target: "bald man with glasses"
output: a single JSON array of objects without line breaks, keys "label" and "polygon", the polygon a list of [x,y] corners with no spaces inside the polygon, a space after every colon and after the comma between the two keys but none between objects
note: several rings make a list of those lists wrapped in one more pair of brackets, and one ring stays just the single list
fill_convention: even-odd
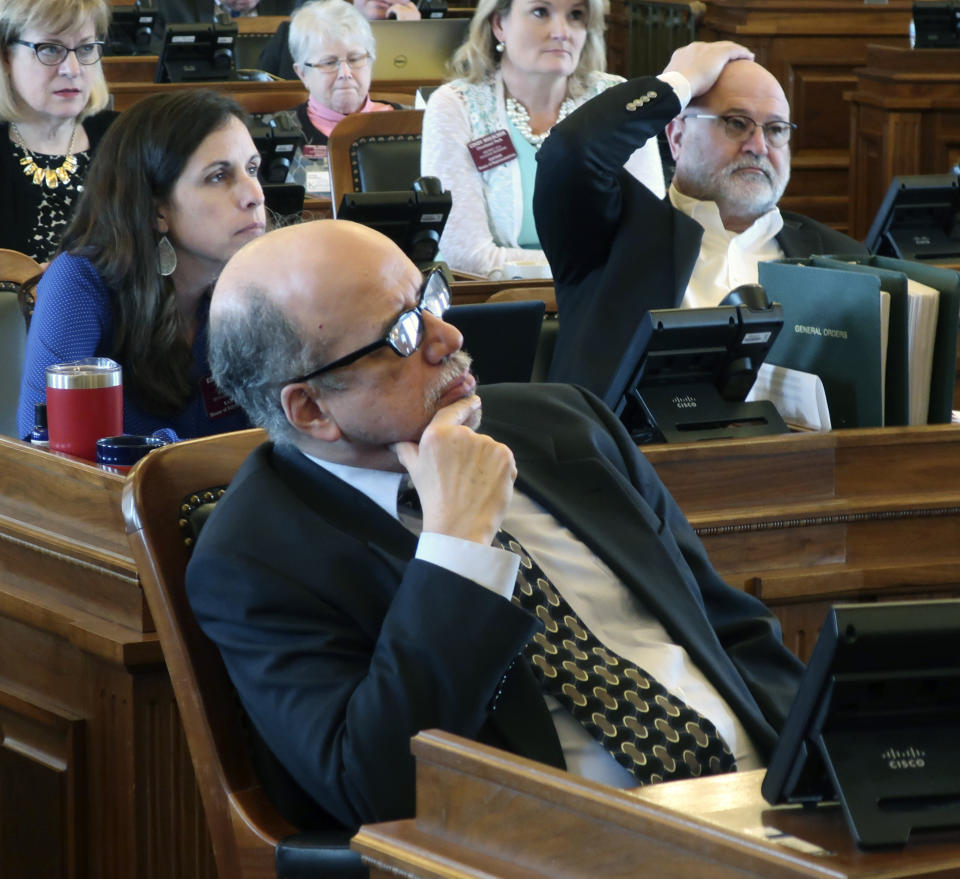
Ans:
[{"label": "bald man with glasses", "polygon": [[210,358],[214,379],[272,438],[247,459],[200,535],[186,576],[189,599],[203,630],[217,643],[251,722],[265,788],[298,827],[346,826],[410,816],[414,808],[414,767],[408,740],[421,729],[441,728],[619,787],[764,765],[798,684],[800,663],[782,646],[778,624],[757,600],[722,583],[682,514],[608,408],[580,388],[551,384],[477,387],[459,331],[442,319],[450,294],[440,273],[423,276],[391,241],[363,226],[334,219],[280,229],[239,250],[217,282],[210,311]]},{"label": "bald man with glasses", "polygon": [[[559,331],[550,374],[552,380],[576,382],[605,397],[639,321],[649,309],[716,306],[733,287],[756,281],[760,261],[825,253],[865,253],[862,244],[810,218],[777,208],[790,177],[790,144],[796,133],[787,99],[776,78],[753,60],[753,53],[733,42],[694,43],[677,50],[661,75],[630,80],[593,99],[555,127],[539,153],[534,209],[540,239],[553,271],[560,314]],[[638,145],[664,131],[676,168],[667,196],[660,200],[623,170],[623,164]]]}]

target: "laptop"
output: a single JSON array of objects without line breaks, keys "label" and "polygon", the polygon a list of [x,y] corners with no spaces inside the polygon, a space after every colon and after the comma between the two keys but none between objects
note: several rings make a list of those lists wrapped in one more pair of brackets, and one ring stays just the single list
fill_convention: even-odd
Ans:
[{"label": "laptop", "polygon": [[377,47],[377,56],[373,64],[372,78],[375,83],[392,80],[444,81],[450,76],[447,64],[454,52],[465,39],[470,22],[470,18],[442,18],[416,21],[375,20],[370,22]]},{"label": "laptop", "polygon": [[530,382],[546,304],[539,300],[474,304],[453,306],[444,313],[444,321],[457,327],[463,335],[463,349],[473,357],[472,371],[481,385],[503,382]]}]

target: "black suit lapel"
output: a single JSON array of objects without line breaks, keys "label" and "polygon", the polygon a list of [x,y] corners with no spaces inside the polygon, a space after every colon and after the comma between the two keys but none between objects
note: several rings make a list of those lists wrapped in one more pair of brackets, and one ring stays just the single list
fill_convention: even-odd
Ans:
[{"label": "black suit lapel", "polygon": [[[679,210],[670,210],[675,226],[673,237],[673,251],[675,284],[672,303],[657,307],[674,308],[680,307],[699,255],[703,232],[703,226]],[[665,199],[669,201],[669,194]]]},{"label": "black suit lapel", "polygon": [[804,225],[795,220],[785,216],[783,226],[776,238],[786,258],[805,258],[813,254],[825,253],[825,246],[818,229],[811,225]]},{"label": "black suit lapel", "polygon": [[[643,601],[679,643],[712,636],[712,630],[703,621],[703,610],[694,595],[695,584],[685,582],[679,572],[686,567],[683,558],[672,555],[668,544],[660,536],[665,524],[631,484],[627,475],[612,464],[619,458],[611,436],[599,422],[593,421],[586,435],[582,430],[557,430],[554,421],[538,419],[536,396],[530,395],[523,415],[511,411],[485,413],[483,429],[512,448],[518,465],[517,486],[557,518],[591,550]],[[650,580],[637,577],[639,569],[651,575]],[[583,426],[582,416],[570,421]]]},{"label": "black suit lapel", "polygon": [[377,554],[386,553],[406,562],[413,558],[416,550],[417,537],[365,495],[307,458],[293,446],[277,444],[273,450],[274,466],[290,490],[306,505],[314,509],[333,525],[359,540],[366,541]]}]

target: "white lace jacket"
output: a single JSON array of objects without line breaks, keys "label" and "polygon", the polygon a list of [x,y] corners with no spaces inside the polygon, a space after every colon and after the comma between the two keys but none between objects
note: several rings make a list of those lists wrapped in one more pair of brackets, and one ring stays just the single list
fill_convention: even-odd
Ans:
[{"label": "white lace jacket", "polygon": [[[546,260],[542,251],[519,248],[517,244],[523,217],[523,197],[519,164],[515,159],[483,172],[478,172],[466,144],[489,133],[507,128],[502,79],[498,71],[492,78],[480,83],[457,80],[440,87],[430,96],[424,116],[421,155],[421,174],[439,177],[444,188],[452,192],[453,205],[440,244],[442,257],[455,269],[493,278],[501,278],[504,262]],[[657,144],[652,140],[636,151],[624,167],[661,198],[665,193],[662,169]],[[577,106],[624,79],[611,74],[596,72],[589,75],[587,90],[576,101]]]}]

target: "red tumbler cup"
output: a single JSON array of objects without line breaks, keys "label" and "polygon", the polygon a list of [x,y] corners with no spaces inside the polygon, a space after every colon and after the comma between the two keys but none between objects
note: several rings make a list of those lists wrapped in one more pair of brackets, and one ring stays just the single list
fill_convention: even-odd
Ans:
[{"label": "red tumbler cup", "polygon": [[46,368],[46,392],[50,449],[93,461],[97,460],[97,440],[102,437],[123,434],[123,406],[122,373],[120,365],[108,358],[89,357],[67,363],[54,364]]}]

